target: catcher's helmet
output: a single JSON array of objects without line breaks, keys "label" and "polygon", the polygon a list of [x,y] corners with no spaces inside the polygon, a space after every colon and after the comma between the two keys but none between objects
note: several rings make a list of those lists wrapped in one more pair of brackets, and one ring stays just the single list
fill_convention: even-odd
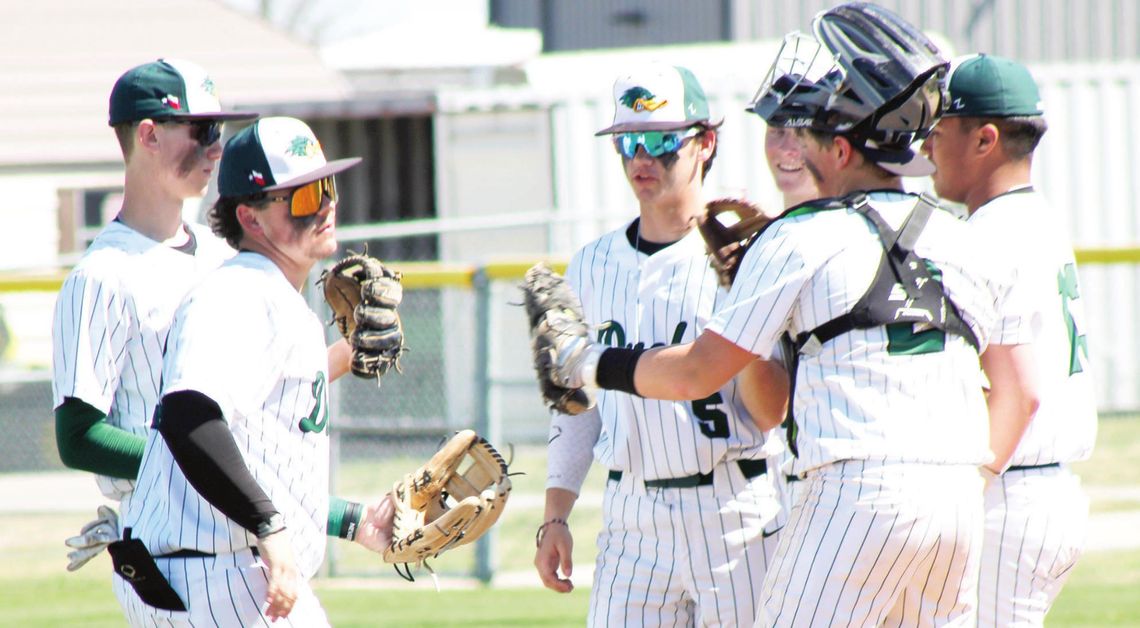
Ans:
[{"label": "catcher's helmet", "polygon": [[860,144],[886,149],[905,149],[916,140],[925,137],[945,108],[944,83],[949,64],[928,37],[893,13],[876,5],[852,1],[816,15],[813,21],[814,38],[800,33],[789,34],[749,108],[773,125],[803,127],[844,134]]}]

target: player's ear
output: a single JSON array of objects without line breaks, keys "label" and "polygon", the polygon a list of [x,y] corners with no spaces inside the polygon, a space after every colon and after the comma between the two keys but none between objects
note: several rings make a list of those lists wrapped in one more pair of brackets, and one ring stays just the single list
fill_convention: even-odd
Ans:
[{"label": "player's ear", "polygon": [[243,203],[237,205],[235,211],[237,219],[242,228],[243,232],[249,234],[260,234],[264,231],[260,221],[260,213],[253,207]]},{"label": "player's ear", "polygon": [[836,135],[833,139],[831,146],[827,148],[833,155],[836,160],[837,165],[841,167],[846,167],[852,160],[857,152],[853,145],[847,137],[840,135]]},{"label": "player's ear", "polygon": [[715,129],[707,129],[698,136],[700,140],[700,157],[703,162],[709,159],[715,151],[717,140],[717,133]]},{"label": "player's ear", "polygon": [[144,119],[137,124],[135,128],[134,139],[137,146],[146,150],[155,151],[158,149],[159,140],[157,132],[157,125],[152,119]]},{"label": "player's ear", "polygon": [[990,122],[979,126],[977,130],[976,136],[975,150],[980,154],[986,154],[997,148],[1001,134],[999,129],[994,123]]}]

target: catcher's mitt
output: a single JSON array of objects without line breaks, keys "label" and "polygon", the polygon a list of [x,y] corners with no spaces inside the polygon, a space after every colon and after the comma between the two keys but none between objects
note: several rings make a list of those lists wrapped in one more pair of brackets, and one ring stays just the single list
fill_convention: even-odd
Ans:
[{"label": "catcher's mitt", "polygon": [[[710,265],[717,272],[719,282],[725,289],[730,288],[750,240],[772,220],[763,214],[757,206],[746,200],[740,199],[724,198],[713,200],[707,204],[705,213],[698,217],[698,227],[710,254]],[[737,220],[727,226],[720,215],[733,212]]]},{"label": "catcher's mitt", "polygon": [[352,347],[351,370],[355,375],[365,378],[379,378],[393,368],[400,372],[399,356],[405,351],[402,325],[397,309],[402,300],[401,275],[385,266],[377,259],[364,255],[350,255],[322,273],[318,283],[323,285],[324,298],[332,310],[337,328]]},{"label": "catcher's mitt", "polygon": [[[437,556],[444,551],[467,544],[479,538],[497,521],[503,510],[511,489],[506,462],[491,444],[471,430],[458,431],[425,465],[395,483],[393,490],[395,501],[392,543],[382,556],[386,562],[398,564],[420,563],[425,559]],[[469,457],[470,463],[464,470],[459,469]]]},{"label": "catcher's mitt", "polygon": [[575,415],[584,412],[594,405],[592,395],[585,389],[564,386],[559,369],[575,362],[589,347],[588,329],[579,299],[565,279],[541,262],[528,270],[523,282],[524,302],[529,324],[534,363],[542,395],[548,407],[561,413]]}]

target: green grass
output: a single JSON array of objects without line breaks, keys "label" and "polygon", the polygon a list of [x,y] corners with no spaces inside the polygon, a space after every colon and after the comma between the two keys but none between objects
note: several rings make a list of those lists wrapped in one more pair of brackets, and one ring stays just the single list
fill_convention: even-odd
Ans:
[{"label": "green grass", "polygon": [[1083,484],[1087,486],[1123,486],[1140,487],[1140,464],[1136,464],[1140,457],[1140,417],[1136,416],[1104,417],[1099,421],[1096,447],[1090,459],[1073,465],[1073,470],[1081,476]]},{"label": "green grass", "polygon": [[[582,626],[588,606],[588,582],[579,577],[575,592],[564,596],[541,588],[482,587],[469,580],[449,578],[471,572],[474,552],[460,549],[433,565],[443,576],[443,592],[434,591],[426,574],[417,574],[417,583],[405,583],[372,554],[341,541],[332,541],[338,573],[364,577],[319,578],[314,586],[335,626]],[[110,587],[110,562],[105,553],[77,573],[67,573],[64,540],[88,520],[85,514],[0,514],[0,625],[47,627],[79,625],[97,628],[123,625],[122,615]],[[1049,617],[1049,627],[1140,626],[1140,550],[1089,553],[1079,562]],[[541,447],[518,448],[511,469],[526,474],[513,477],[513,496],[496,530],[497,567],[501,572],[520,574],[538,583],[532,567],[534,530],[542,519],[542,493],[545,475],[545,457]],[[1102,419],[1095,456],[1075,467],[1088,487],[1140,487],[1140,417]],[[373,497],[387,490],[397,477],[423,461],[423,455],[409,455],[383,461],[346,463],[337,472],[338,493],[347,497]],[[596,467],[586,481],[586,494],[569,521],[575,534],[574,564],[587,567],[594,562],[594,537],[601,521],[599,497],[604,473]],[[1107,498],[1093,503],[1094,513],[1140,508],[1126,498]]]},{"label": "green grass", "polygon": [[1140,626],[1140,595],[1136,595],[1140,587],[1140,551],[1087,553],[1077,565],[1048,616],[1047,624],[1052,627]]},{"label": "green grass", "polygon": [[[447,588],[438,593],[422,583],[384,587],[323,579],[317,582],[316,590],[334,625],[341,627],[388,626],[582,626],[588,606],[588,587],[579,587],[566,596],[538,588]],[[22,578],[7,560],[1,580],[0,615],[5,626],[48,627],[75,625],[96,628],[122,626],[122,616],[109,585],[109,563],[104,556],[78,572],[66,575],[60,567],[57,573]],[[1140,621],[1140,597],[1134,593],[1140,585],[1140,551],[1102,552],[1087,555],[1079,563],[1048,618],[1049,627],[1136,626]]]},{"label": "green grass", "polygon": [[582,626],[588,609],[589,588],[579,588],[566,595],[535,588],[482,590],[417,590],[413,591],[385,590],[317,589],[332,625],[340,627],[360,627],[393,626],[398,627],[489,626]]}]

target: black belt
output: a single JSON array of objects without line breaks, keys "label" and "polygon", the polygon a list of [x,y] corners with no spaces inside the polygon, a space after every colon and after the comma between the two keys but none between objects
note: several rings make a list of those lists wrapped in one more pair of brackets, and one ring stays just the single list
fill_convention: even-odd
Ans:
[{"label": "black belt", "polygon": [[[214,554],[191,549],[182,549],[174,552],[153,556],[157,559],[176,558],[211,558],[217,556]],[[259,557],[258,547],[252,546],[248,548],[254,557]]]},{"label": "black belt", "polygon": [[801,481],[801,478],[797,475],[786,475],[784,480],[788,483],[792,483]]},{"label": "black belt", "polygon": [[[644,483],[647,488],[690,488],[702,486],[709,486],[713,484],[713,472],[705,474],[696,474],[684,477],[647,480]],[[742,459],[735,461],[743,474],[748,480],[767,473],[767,465],[766,460],[755,460]],[[624,473],[620,470],[609,470],[608,479],[616,482],[622,479]]]},{"label": "black belt", "polygon": [[1058,462],[1035,465],[1023,465],[1011,466],[1006,469],[1005,472],[1017,471],[1021,471],[1043,469],[1060,468],[1060,463]]}]

